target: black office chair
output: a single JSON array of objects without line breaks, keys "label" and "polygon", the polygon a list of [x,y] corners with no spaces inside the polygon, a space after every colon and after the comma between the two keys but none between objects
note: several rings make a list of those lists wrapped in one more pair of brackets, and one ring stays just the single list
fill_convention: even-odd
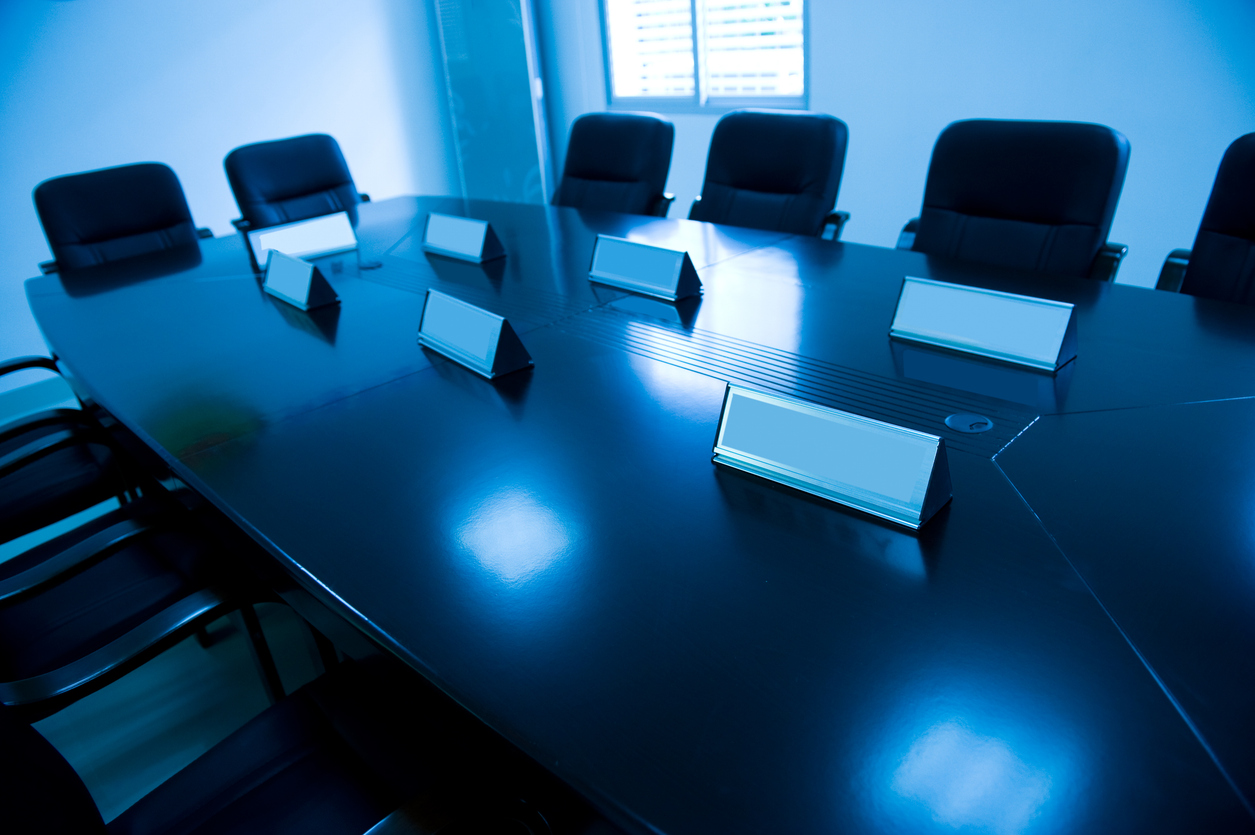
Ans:
[{"label": "black office chair", "polygon": [[267,597],[231,552],[170,497],[154,492],[0,563],[0,702],[29,721],[37,720],[104,686],[225,614],[240,611],[263,675],[263,685],[273,700],[282,695],[278,676],[251,603]]},{"label": "black office chair", "polygon": [[148,794],[106,826],[81,779],[53,746],[7,710],[0,712],[0,798],[8,833],[60,832],[153,835],[160,833],[274,833],[350,833],[360,835],[390,813],[408,796],[440,782],[442,770],[461,759],[454,746],[458,729],[466,724],[428,690],[418,688],[379,665],[346,663],[271,707]]},{"label": "black office chair", "polygon": [[39,265],[45,273],[87,267],[131,257],[196,244],[200,238],[213,237],[209,229],[196,229],[178,178],[168,166],[157,163],[139,163],[54,178],[40,183],[34,190],[34,202],[54,259]]},{"label": "black office chair", "polygon": [[457,835],[623,835],[580,800],[413,673],[385,656],[346,662],[263,712],[105,825],[83,783],[66,760],[35,730],[0,708],[0,803],[7,833],[66,832],[118,835],[172,835],[176,833],[251,835],[346,835],[411,833]]},{"label": "black office chair", "polygon": [[1107,127],[1089,123],[994,120],[970,120],[951,123],[938,138],[930,163],[921,215],[905,226],[897,247],[1011,268],[1112,280],[1128,247],[1106,241],[1126,173],[1130,149],[1126,137]]},{"label": "black office chair", "polygon": [[1255,132],[1238,138],[1227,149],[1220,165],[1192,250],[1175,249],[1165,261],[1156,288],[1193,295],[1248,304],[1255,303]]},{"label": "black office chair", "polygon": [[[0,542],[7,542],[87,509],[111,498],[127,501],[132,498],[136,483],[136,476],[126,457],[120,454],[95,415],[84,409],[57,409],[43,410],[0,427]],[[54,361],[44,357],[20,357],[0,363],[0,376],[37,369],[60,373]]]},{"label": "black office chair", "polygon": [[798,112],[794,113],[741,110],[726,114],[718,121],[711,140],[702,194],[695,200],[689,214],[690,219],[805,235],[824,235],[826,227],[835,226],[833,237],[837,238],[849,215],[843,212],[833,212],[845,160],[848,134],[846,123],[827,114]]},{"label": "black office chair", "polygon": [[674,197],[664,193],[671,160],[674,136],[674,125],[655,115],[624,113],[593,113],[580,116],[572,126],[562,178],[552,200],[554,205],[665,217]]},{"label": "black office chair", "polygon": [[345,211],[355,227],[358,219],[357,204],[370,198],[358,192],[336,139],[324,134],[311,134],[285,139],[252,144],[233,149],[225,159],[223,165],[242,217],[232,224],[242,230],[263,228]]}]

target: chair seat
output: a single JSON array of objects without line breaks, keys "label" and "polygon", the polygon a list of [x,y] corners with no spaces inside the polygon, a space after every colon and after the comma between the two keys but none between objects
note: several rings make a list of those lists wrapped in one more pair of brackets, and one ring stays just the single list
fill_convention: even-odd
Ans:
[{"label": "chair seat", "polygon": [[[127,486],[113,451],[103,444],[78,443],[33,461],[0,478],[0,541],[7,541],[43,527],[117,495]],[[70,410],[38,414],[0,429],[0,459],[39,441],[67,431],[83,434],[82,425]]]},{"label": "chair seat", "polygon": [[445,699],[384,662],[348,665],[307,685],[244,726],[131,807],[107,826],[111,835],[164,835],[168,833],[248,835],[252,833],[318,835],[361,834],[388,815],[406,798],[467,770],[479,731]]}]

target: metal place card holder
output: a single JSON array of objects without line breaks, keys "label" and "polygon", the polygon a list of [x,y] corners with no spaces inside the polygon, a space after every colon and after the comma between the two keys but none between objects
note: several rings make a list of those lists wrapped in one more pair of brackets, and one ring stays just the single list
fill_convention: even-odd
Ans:
[{"label": "metal place card holder", "polygon": [[950,500],[952,491],[944,440],[939,437],[789,397],[768,394],[729,384],[726,389],[712,456],[713,462],[739,469],[916,530]]},{"label": "metal place card holder", "polygon": [[1077,345],[1074,305],[1067,303],[907,276],[904,281],[890,333],[891,337],[949,349],[1052,372],[1074,359]]},{"label": "metal place card holder", "polygon": [[316,266],[304,260],[286,254],[273,248],[269,252],[265,270],[263,288],[265,292],[303,311],[307,311],[339,302],[338,296]]},{"label": "metal place card holder", "polygon": [[436,290],[428,289],[419,328],[419,343],[490,379],[515,371],[533,366],[533,361],[508,321],[502,317]]},{"label": "metal place card holder", "polygon": [[249,231],[246,238],[255,263],[260,267],[267,263],[268,253],[273,249],[298,258],[309,258],[325,256],[353,250],[359,245],[347,212],[340,212],[315,218]]},{"label": "metal place card holder", "polygon": [[490,224],[486,221],[433,213],[429,213],[425,222],[422,245],[424,250],[456,259],[481,263],[506,256],[505,250]]},{"label": "metal place card holder", "polygon": [[673,301],[698,295],[702,286],[694,266],[687,252],[662,248],[598,234],[593,252],[589,272],[589,280],[668,301]]}]

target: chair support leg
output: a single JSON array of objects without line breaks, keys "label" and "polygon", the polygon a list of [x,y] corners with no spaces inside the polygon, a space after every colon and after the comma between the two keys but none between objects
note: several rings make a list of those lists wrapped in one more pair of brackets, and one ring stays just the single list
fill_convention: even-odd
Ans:
[{"label": "chair support leg", "polygon": [[254,659],[258,667],[263,687],[271,704],[277,703],[285,694],[274,660],[267,643],[254,607],[250,604],[245,604],[238,611],[244,623],[249,639]]},{"label": "chair support leg", "polygon": [[339,663],[339,659],[337,651],[334,645],[329,639],[316,629],[310,626],[308,628],[313,637],[324,672],[328,672],[334,669]]}]

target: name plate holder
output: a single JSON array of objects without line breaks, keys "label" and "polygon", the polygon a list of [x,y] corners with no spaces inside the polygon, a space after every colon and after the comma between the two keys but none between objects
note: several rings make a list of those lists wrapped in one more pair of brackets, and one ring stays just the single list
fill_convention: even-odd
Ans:
[{"label": "name plate holder", "polygon": [[286,224],[248,231],[246,239],[255,264],[259,266],[268,263],[269,252],[276,250],[296,258],[313,258],[349,251],[357,248],[358,240],[346,211]]},{"label": "name plate holder", "polygon": [[489,379],[533,366],[533,361],[510,324],[505,318],[436,290],[428,289],[419,328],[419,343]]},{"label": "name plate holder", "polygon": [[673,302],[700,294],[702,286],[694,266],[687,252],[652,246],[604,235],[598,235],[593,251],[589,272],[590,280],[636,293]]},{"label": "name plate holder", "polygon": [[302,259],[285,254],[281,250],[269,250],[264,276],[263,291],[303,311],[307,311],[338,303],[339,299],[334,290],[316,266]]},{"label": "name plate holder", "polygon": [[499,239],[487,221],[433,213],[429,213],[425,222],[422,247],[426,251],[461,260],[481,263],[504,257],[506,253]]},{"label": "name plate holder", "polygon": [[729,384],[726,390],[712,455],[713,462],[735,468],[913,529],[918,529],[952,498],[952,490],[943,438],[789,397],[764,393]]},{"label": "name plate holder", "polygon": [[908,276],[904,280],[890,333],[891,337],[994,359],[1039,370],[1054,372],[1075,358],[1077,341],[1074,306],[1069,303],[965,286]]}]

